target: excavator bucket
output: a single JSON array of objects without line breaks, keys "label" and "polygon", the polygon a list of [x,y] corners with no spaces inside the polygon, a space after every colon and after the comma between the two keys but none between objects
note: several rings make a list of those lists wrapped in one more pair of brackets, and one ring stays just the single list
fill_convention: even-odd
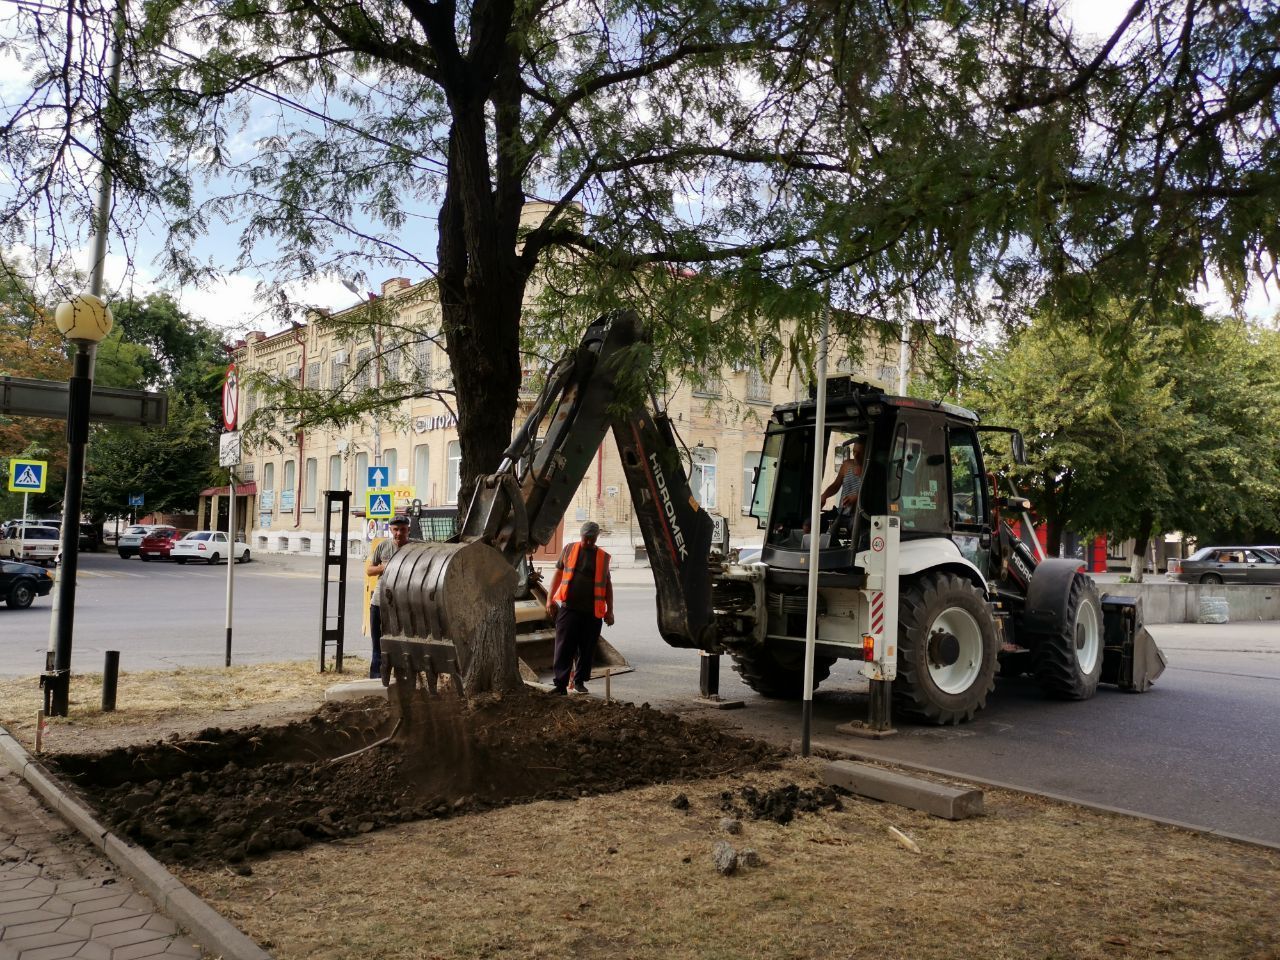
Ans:
[{"label": "excavator bucket", "polygon": [[1104,595],[1102,601],[1104,624],[1104,656],[1101,682],[1115,684],[1122,689],[1140,693],[1148,691],[1167,666],[1164,656],[1143,623],[1141,598]]},{"label": "excavator bucket", "polygon": [[[519,577],[502,553],[485,543],[474,541],[466,543],[407,543],[398,550],[384,573],[381,604],[383,661],[382,680],[388,685],[393,674],[402,691],[421,686],[434,694],[439,675],[446,674],[461,693],[462,679],[475,671],[496,668],[484,659],[496,632],[516,633],[520,678],[536,682],[550,677],[554,645],[554,627],[545,616],[545,592],[535,584],[528,598],[512,600]],[[615,648],[602,639],[592,676],[602,675],[606,667],[616,673],[631,669]]]}]

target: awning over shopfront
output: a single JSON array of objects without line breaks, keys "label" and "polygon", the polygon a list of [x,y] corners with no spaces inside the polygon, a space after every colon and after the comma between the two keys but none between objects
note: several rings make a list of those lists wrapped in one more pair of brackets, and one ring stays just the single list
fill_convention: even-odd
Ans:
[{"label": "awning over shopfront", "polygon": [[[236,491],[237,496],[257,496],[256,482],[248,482],[237,486]],[[207,488],[201,491],[199,497],[209,497],[226,495],[228,491],[228,486],[220,486]]]}]

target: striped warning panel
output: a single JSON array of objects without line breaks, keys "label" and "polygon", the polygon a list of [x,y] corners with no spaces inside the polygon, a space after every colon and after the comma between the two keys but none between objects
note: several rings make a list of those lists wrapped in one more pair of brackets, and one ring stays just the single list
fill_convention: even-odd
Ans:
[{"label": "striped warning panel", "polygon": [[871,625],[870,632],[874,634],[879,634],[882,630],[884,622],[884,594],[881,592],[875,592],[872,597],[871,604]]}]

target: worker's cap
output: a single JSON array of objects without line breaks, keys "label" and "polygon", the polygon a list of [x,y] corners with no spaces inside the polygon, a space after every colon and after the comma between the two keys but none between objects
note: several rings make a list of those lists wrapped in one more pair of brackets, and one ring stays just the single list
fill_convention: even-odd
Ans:
[{"label": "worker's cap", "polygon": [[588,536],[593,537],[598,536],[600,529],[599,524],[593,521],[587,521],[582,526],[580,531],[582,536]]},{"label": "worker's cap", "polygon": [[410,522],[408,518],[403,516],[396,516],[388,521],[388,526],[408,526]]}]

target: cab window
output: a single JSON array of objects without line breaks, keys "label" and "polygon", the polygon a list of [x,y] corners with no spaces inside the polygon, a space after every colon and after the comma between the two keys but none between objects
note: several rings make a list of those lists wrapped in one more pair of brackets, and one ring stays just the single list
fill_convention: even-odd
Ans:
[{"label": "cab window", "polygon": [[985,516],[984,494],[986,489],[981,472],[981,463],[977,450],[977,439],[973,431],[965,429],[954,429],[949,432],[949,459],[951,487],[952,521],[955,526],[981,525]]}]

